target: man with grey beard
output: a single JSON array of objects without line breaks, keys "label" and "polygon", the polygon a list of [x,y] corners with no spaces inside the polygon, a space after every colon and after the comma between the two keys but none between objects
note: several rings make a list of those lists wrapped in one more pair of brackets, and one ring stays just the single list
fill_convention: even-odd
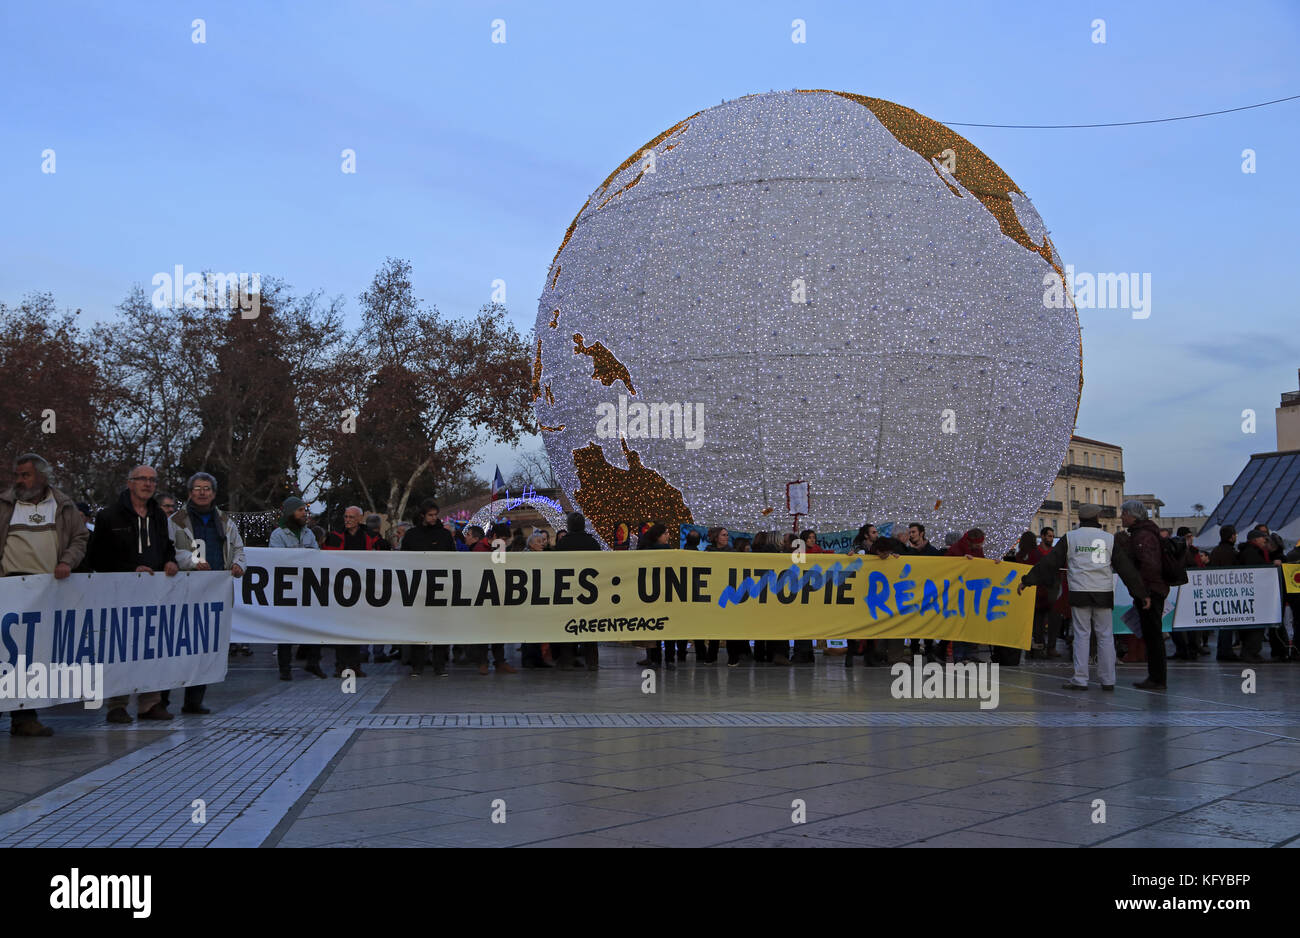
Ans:
[{"label": "man with grey beard", "polygon": [[[14,485],[0,494],[0,572],[5,576],[49,574],[57,580],[66,579],[83,560],[89,536],[81,512],[70,498],[50,484],[51,470],[46,460],[34,453],[25,453],[14,459]],[[11,736],[50,737],[54,731],[39,722],[36,709],[11,711]]]},{"label": "man with grey beard", "polygon": [[[159,477],[153,467],[140,465],[132,469],[127,479],[127,487],[116,502],[102,509],[96,517],[95,528],[87,547],[87,560],[92,569],[97,573],[134,572],[150,574],[160,570],[167,576],[175,576],[178,571],[174,546],[171,540],[167,519],[154,497]],[[139,717],[148,720],[172,720],[173,716],[162,702],[160,691],[142,691],[137,694]],[[126,710],[129,695],[119,695],[107,700],[107,723],[122,724],[134,722]]]}]

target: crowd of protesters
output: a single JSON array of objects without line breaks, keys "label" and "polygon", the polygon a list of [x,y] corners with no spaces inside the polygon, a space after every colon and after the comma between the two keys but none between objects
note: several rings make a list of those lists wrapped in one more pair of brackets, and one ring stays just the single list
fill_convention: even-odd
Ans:
[{"label": "crowd of protesters", "polygon": [[[1282,540],[1261,524],[1248,531],[1240,547],[1233,526],[1221,527],[1219,545],[1207,555],[1194,547],[1190,529],[1158,529],[1140,501],[1126,501],[1121,508],[1122,532],[1112,535],[1098,527],[1099,506],[1081,505],[1079,526],[1058,540],[1052,528],[1023,534],[1016,548],[994,562],[1010,561],[1031,566],[1019,587],[1037,586],[1030,658],[1061,659],[1058,643],[1065,639],[1075,667],[1069,690],[1087,690],[1091,663],[1096,663],[1102,690],[1114,690],[1116,658],[1147,663],[1148,676],[1135,685],[1149,691],[1167,687],[1166,648],[1161,626],[1164,599],[1190,568],[1300,563],[1300,546],[1284,556]],[[12,487],[0,493],[0,571],[5,576],[48,574],[61,581],[74,572],[133,572],[173,576],[180,571],[226,571],[237,579],[245,572],[245,546],[237,522],[217,507],[217,479],[203,471],[187,479],[184,501],[157,492],[158,473],[152,466],[134,466],[117,501],[92,515],[89,505],[75,503],[53,485],[50,464],[33,452],[15,458]],[[539,527],[527,536],[502,521],[489,532],[471,524],[455,531],[445,525],[435,500],[421,501],[411,522],[402,522],[386,537],[380,516],[349,505],[337,531],[313,523],[306,501],[293,496],[282,502],[269,547],[333,550],[490,551],[600,550],[581,513],[572,513],[554,539]],[[446,677],[449,663],[477,666],[479,673],[516,673],[503,643],[473,645],[335,646],[335,677],[366,677],[362,663],[400,661],[419,679],[431,665],[434,676]],[[1171,633],[1177,659],[1194,661],[1210,654],[1210,642],[1217,634],[1217,660],[1262,663],[1265,638],[1273,660],[1300,660],[1300,654],[1283,627]],[[875,524],[861,526],[849,551],[878,557],[937,556],[984,558],[985,534],[978,528],[945,534],[942,548],[931,543],[924,524],[912,523],[901,537],[881,536]],[[981,661],[982,650],[969,643],[914,639],[850,639],[843,655],[845,667],[891,665],[919,654],[932,661]],[[705,551],[824,554],[813,529],[781,534],[771,531],[733,540],[725,526],[708,529]],[[813,640],[726,640],[726,665],[800,666],[815,663]],[[522,667],[529,669],[598,670],[598,642],[524,643],[519,648]],[[717,666],[722,642],[702,639],[644,643],[640,666],[673,670],[693,656],[696,667]],[[647,521],[634,530],[622,524],[612,549],[668,549],[680,546],[677,529]],[[1131,592],[1139,628],[1126,642],[1112,633],[1113,573]],[[169,690],[138,692],[136,719],[171,721]],[[51,736],[35,709],[12,711],[10,732],[16,736]],[[309,675],[323,679],[322,645],[301,645],[295,656]],[[205,686],[185,687],[181,712],[204,715]],[[295,647],[284,643],[275,649],[281,680],[292,680]],[[126,695],[107,701],[107,722],[132,723]],[[992,660],[1004,665],[1019,664],[1020,650],[991,647]],[[687,532],[684,547],[699,550],[703,539],[697,531]],[[1287,595],[1294,616],[1300,619],[1300,595]],[[252,653],[250,647],[231,645],[231,655]]]}]

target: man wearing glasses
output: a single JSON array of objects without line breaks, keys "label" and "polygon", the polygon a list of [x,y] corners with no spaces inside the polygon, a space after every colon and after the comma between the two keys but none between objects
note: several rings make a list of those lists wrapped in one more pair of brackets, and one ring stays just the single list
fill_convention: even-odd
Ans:
[{"label": "man wearing glasses", "polygon": [[[99,511],[87,550],[87,561],[94,572],[129,572],[152,573],[160,570],[170,577],[179,572],[174,546],[169,535],[167,518],[155,499],[158,477],[153,467],[137,466],[129,474],[126,487],[117,502]],[[173,716],[161,701],[160,691],[139,693],[137,712],[142,720],[172,720]],[[132,719],[126,710],[129,694],[109,698],[107,720],[112,723],[131,723]]]},{"label": "man wearing glasses", "polygon": [[[244,545],[237,527],[215,505],[217,482],[213,476],[205,472],[197,472],[187,482],[187,501],[169,519],[169,533],[175,547],[177,564],[182,570],[228,570],[234,578],[242,577],[245,560]],[[211,712],[202,704],[207,685],[193,685],[185,688],[182,713],[202,715]],[[164,695],[164,706],[168,698]]]}]

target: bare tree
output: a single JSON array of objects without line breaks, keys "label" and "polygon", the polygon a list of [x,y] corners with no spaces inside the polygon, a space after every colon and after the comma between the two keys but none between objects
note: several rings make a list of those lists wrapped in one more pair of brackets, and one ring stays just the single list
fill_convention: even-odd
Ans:
[{"label": "bare tree", "polygon": [[507,481],[507,487],[514,494],[521,492],[526,486],[534,489],[557,488],[558,483],[551,469],[548,455],[543,446],[536,449],[525,451],[519,457],[514,471]]},{"label": "bare tree", "polygon": [[504,307],[494,303],[483,307],[472,320],[444,319],[434,307],[424,305],[412,292],[410,263],[390,257],[361,296],[362,325],[354,341],[359,353],[355,368],[341,374],[329,393],[327,406],[355,414],[355,433],[330,430],[319,441],[329,452],[329,477],[335,485],[356,487],[371,510],[382,511],[390,517],[404,517],[413,494],[451,483],[469,472],[474,446],[484,438],[510,443],[516,441],[530,421],[529,370],[526,344],[506,318]]},{"label": "bare tree", "polygon": [[102,373],[116,390],[116,404],[103,417],[107,460],[123,471],[136,463],[156,466],[160,477],[160,491],[175,487],[180,480],[177,468],[182,453],[199,433],[197,401],[193,393],[193,379],[186,373],[193,368],[182,340],[186,325],[182,309],[155,307],[142,287],[137,283],[118,306],[119,320],[97,325],[93,331],[94,350]]},{"label": "bare tree", "polygon": [[37,451],[55,467],[60,489],[95,502],[115,494],[113,473],[102,466],[104,443],[101,428],[105,414],[117,410],[113,386],[103,379],[88,338],[77,323],[77,313],[58,313],[51,293],[33,293],[11,308],[0,302],[0,373],[16,378],[5,391],[6,403],[0,409],[0,440],[4,440],[5,458],[27,451]]},{"label": "bare tree", "polygon": [[[217,475],[231,510],[257,509],[316,487],[322,460],[313,458],[317,433],[311,432],[330,418],[319,406],[340,365],[344,333],[339,299],[322,307],[318,293],[295,299],[279,279],[262,278],[258,316],[245,319],[233,303],[185,316],[186,367],[183,372],[190,393],[197,401],[202,430],[183,458],[186,473],[201,468]],[[315,473],[303,467],[315,463]]]}]

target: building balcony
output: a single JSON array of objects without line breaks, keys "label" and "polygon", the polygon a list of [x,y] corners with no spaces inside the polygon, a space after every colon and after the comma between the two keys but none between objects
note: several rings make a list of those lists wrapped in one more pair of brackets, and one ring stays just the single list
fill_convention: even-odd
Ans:
[{"label": "building balcony", "polygon": [[[1100,507],[1099,517],[1104,518],[1114,518],[1118,516],[1118,510],[1115,506],[1101,505]],[[1076,500],[1072,500],[1070,504],[1072,511],[1076,513],[1081,505],[1086,503]],[[1062,504],[1057,502],[1052,504],[1060,506]]]},{"label": "building balcony", "polygon": [[1067,476],[1073,479],[1092,479],[1104,481],[1123,483],[1125,479],[1124,471],[1085,466],[1077,463],[1062,467],[1058,474],[1058,478],[1063,478]]},{"label": "building balcony", "polygon": [[1054,501],[1048,500],[1043,502],[1039,510],[1045,512],[1060,513],[1063,509],[1063,503],[1059,501]]}]

